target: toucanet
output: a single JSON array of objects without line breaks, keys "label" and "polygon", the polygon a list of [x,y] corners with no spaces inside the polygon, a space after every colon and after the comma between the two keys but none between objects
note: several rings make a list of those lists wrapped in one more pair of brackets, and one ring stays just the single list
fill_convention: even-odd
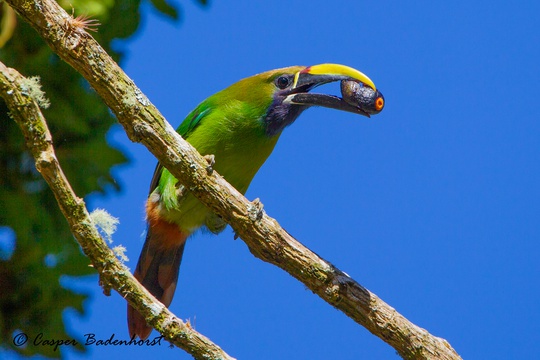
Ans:
[{"label": "toucanet", "polygon": [[[206,99],[188,114],[176,131],[202,155],[213,155],[213,168],[241,193],[245,193],[253,178],[273,150],[284,128],[293,123],[302,112],[312,106],[321,106],[368,116],[378,113],[384,105],[384,98],[376,88],[372,80],[358,70],[339,64],[322,64],[311,66],[296,66],[269,71],[243,79]],[[226,223],[213,213],[184,188],[170,172],[158,163],[150,187],[150,191],[146,206],[147,234],[134,275],[152,294],[166,306],[170,305],[175,291],[186,239],[198,229],[204,227],[217,234],[226,227]],[[135,309],[128,305],[128,326],[131,337],[136,336],[146,340],[152,329]],[[342,81],[342,97],[310,92],[317,86],[337,81]]]}]

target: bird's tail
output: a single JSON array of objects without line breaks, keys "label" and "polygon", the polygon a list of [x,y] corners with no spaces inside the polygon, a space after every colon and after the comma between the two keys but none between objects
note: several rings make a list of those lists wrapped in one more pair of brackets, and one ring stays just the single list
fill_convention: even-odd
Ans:
[{"label": "bird's tail", "polygon": [[[145,243],[140,255],[134,275],[139,281],[146,288],[161,302],[168,307],[172,300],[176,287],[179,271],[179,267],[181,262],[185,244],[188,235],[180,231],[177,225],[162,220],[150,219]],[[148,326],[143,316],[138,313],[135,309],[128,304],[128,309],[127,314],[130,337],[137,335],[140,339],[145,339],[150,335],[152,328]]]}]

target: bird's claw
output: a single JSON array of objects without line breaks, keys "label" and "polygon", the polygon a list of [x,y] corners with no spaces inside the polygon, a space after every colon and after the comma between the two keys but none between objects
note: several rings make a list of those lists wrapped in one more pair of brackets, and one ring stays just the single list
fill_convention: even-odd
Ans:
[{"label": "bird's claw", "polygon": [[205,160],[207,161],[208,165],[206,168],[208,175],[211,175],[213,172],[213,166],[215,163],[215,157],[213,154],[209,154],[204,156]]},{"label": "bird's claw", "polygon": [[248,215],[249,217],[253,222],[261,220],[264,214],[264,212],[263,207],[264,207],[259,198],[256,198],[256,199],[252,201],[250,206],[248,208]]},{"label": "bird's claw", "polygon": [[186,187],[178,181],[175,185],[176,189],[176,197],[179,199],[181,199],[186,195],[187,191]]}]

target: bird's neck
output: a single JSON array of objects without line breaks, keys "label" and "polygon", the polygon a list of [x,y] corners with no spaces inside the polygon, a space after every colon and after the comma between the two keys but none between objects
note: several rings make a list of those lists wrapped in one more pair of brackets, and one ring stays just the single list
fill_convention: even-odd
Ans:
[{"label": "bird's neck", "polygon": [[290,104],[280,103],[275,102],[269,109],[263,121],[264,121],[265,131],[267,136],[272,137],[279,135],[284,129],[286,127],[293,123],[298,117],[307,107],[295,106]]}]

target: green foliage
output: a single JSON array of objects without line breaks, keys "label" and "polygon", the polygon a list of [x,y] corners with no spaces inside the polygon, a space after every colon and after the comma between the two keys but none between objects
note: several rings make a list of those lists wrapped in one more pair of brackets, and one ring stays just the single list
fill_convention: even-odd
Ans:
[{"label": "green foliage", "polygon": [[[71,308],[84,315],[83,303],[89,294],[79,294],[62,286],[59,280],[64,276],[83,276],[95,273],[73,238],[51,192],[35,168],[30,154],[26,151],[22,134],[10,116],[4,103],[0,103],[0,227],[10,227],[17,236],[13,253],[7,253],[0,247],[0,346],[27,355],[40,354],[51,357],[60,357],[60,351],[47,346],[14,347],[13,335],[22,331],[32,338],[42,332],[49,339],[77,338],[64,329],[62,318],[63,310]],[[83,78],[54,54],[32,28],[19,18],[14,31],[0,51],[0,60],[28,77],[39,76],[46,96],[50,101],[50,107],[42,110],[53,135],[54,145],[60,162],[73,188],[80,197],[94,192],[106,193],[120,188],[110,173],[111,167],[126,163],[126,155],[106,142],[106,134],[115,120],[108,109]],[[117,61],[121,60],[121,54],[111,49],[111,42],[115,39],[130,37],[137,29],[140,22],[140,0],[59,0],[60,4],[70,12],[74,9],[75,15],[82,14],[100,20],[99,31],[93,35]],[[179,19],[179,8],[164,0],[150,0],[156,9],[169,18]],[[8,16],[5,6],[0,14],[3,20]],[[205,5],[206,0],[197,0],[200,4]]]},{"label": "green foliage", "polygon": [[164,0],[151,0],[152,4],[161,12],[174,19],[178,19],[179,14],[178,13],[177,9],[166,1]]}]

